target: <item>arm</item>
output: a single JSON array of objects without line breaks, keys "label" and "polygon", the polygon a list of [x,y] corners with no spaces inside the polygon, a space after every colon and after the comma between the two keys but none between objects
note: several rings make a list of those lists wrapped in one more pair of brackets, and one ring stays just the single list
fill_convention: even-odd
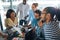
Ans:
[{"label": "arm", "polygon": [[27,13],[25,17],[28,15],[29,15],[29,10],[30,8],[28,4],[27,7],[25,9],[25,13]]},{"label": "arm", "polygon": [[34,27],[36,26],[34,18],[31,23],[31,26]]},{"label": "arm", "polygon": [[8,29],[9,28],[13,26],[13,24],[10,19],[6,19],[5,21],[5,25]]},{"label": "arm", "polygon": [[19,4],[17,7],[16,15],[18,15],[19,9]]}]

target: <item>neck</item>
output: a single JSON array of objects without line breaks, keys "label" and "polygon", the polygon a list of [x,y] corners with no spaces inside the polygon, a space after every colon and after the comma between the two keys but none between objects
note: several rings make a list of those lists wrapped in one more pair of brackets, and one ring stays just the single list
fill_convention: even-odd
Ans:
[{"label": "neck", "polygon": [[38,9],[33,10],[36,11]]},{"label": "neck", "polygon": [[15,18],[16,17],[11,17],[11,19],[14,23]]},{"label": "neck", "polygon": [[46,20],[47,25],[50,21],[51,20]]}]

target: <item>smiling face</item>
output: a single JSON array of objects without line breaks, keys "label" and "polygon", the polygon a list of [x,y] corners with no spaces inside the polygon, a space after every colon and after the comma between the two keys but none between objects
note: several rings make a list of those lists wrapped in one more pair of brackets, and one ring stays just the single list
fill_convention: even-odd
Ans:
[{"label": "smiling face", "polygon": [[39,14],[35,13],[34,15],[36,19],[39,19],[40,18]]},{"label": "smiling face", "polygon": [[45,19],[46,15],[47,14],[43,13],[41,15],[41,19]]},{"label": "smiling face", "polygon": [[32,10],[35,10],[36,9],[35,5],[32,5]]},{"label": "smiling face", "polygon": [[49,12],[46,16],[46,20],[50,20],[49,21],[53,18],[51,18],[51,14]]},{"label": "smiling face", "polygon": [[15,13],[13,11],[10,15],[11,18],[14,18],[15,17]]}]

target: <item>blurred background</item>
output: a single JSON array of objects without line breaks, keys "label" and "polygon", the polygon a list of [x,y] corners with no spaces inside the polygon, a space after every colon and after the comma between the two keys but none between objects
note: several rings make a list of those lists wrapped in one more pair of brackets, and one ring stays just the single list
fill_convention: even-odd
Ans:
[{"label": "blurred background", "polygon": [[[22,2],[22,0],[0,0],[0,10],[1,18],[2,20],[0,20],[1,21],[2,21],[3,28],[4,29],[6,29],[4,23],[5,25],[4,21],[6,17],[6,14],[7,10],[11,8],[12,9],[16,11],[18,4]],[[34,3],[38,3],[39,5],[38,7],[42,12],[43,8],[44,8],[49,6],[57,8],[60,8],[60,0],[27,0],[27,2],[30,6],[30,9],[33,2]]]}]

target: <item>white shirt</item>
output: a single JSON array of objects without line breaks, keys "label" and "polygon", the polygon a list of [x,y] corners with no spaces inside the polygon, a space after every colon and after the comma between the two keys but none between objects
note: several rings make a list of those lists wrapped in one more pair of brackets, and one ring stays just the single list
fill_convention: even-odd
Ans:
[{"label": "white shirt", "polygon": [[19,16],[19,20],[24,19],[24,17],[28,15],[29,11],[29,5],[27,4],[24,5],[23,3],[20,3],[17,8],[17,14],[20,13]]}]

